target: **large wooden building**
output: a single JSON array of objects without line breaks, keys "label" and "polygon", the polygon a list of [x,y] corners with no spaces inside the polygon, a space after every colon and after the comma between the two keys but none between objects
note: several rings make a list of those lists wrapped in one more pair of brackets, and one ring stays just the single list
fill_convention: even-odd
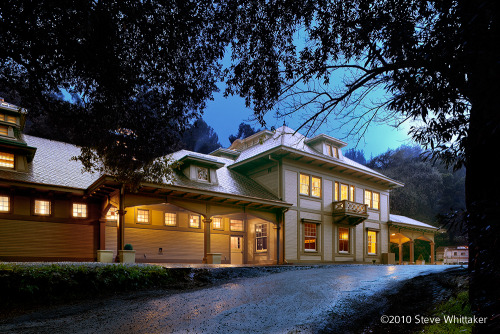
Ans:
[{"label": "large wooden building", "polygon": [[81,164],[71,158],[80,154],[79,148],[72,145],[22,134],[23,110],[2,100],[0,107],[0,261],[95,261],[101,251],[113,252],[113,259],[126,243],[134,246],[136,262],[207,263],[218,262],[232,264],[323,263],[353,262],[358,263],[387,262],[390,242],[401,244],[419,238],[433,243],[434,227],[419,222],[403,221],[391,222],[389,210],[390,190],[402,184],[343,156],[342,149],[347,144],[326,134],[308,138],[285,126],[272,132],[265,130],[242,140],[237,140],[227,149],[219,149],[208,155],[182,150],[171,155],[180,164],[173,183],[145,184],[132,193],[127,185],[119,184],[112,176],[83,173]]}]

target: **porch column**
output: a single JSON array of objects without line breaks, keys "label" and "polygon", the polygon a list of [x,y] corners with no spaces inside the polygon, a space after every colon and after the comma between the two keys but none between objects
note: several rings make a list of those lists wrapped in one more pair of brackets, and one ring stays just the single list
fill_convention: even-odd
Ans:
[{"label": "porch column", "polygon": [[119,198],[118,222],[118,227],[117,250],[123,250],[124,246],[125,217],[126,211],[125,213],[124,200],[125,185],[122,184],[120,191]]},{"label": "porch column", "polygon": [[410,251],[410,264],[414,264],[415,263],[414,258],[414,241],[412,240],[409,241]]},{"label": "porch column", "polygon": [[401,242],[399,244],[398,242],[399,256],[399,265],[402,265],[403,251],[403,246]]},{"label": "porch column", "polygon": [[106,248],[105,232],[106,224],[106,219],[101,219],[103,218],[99,219],[99,245],[98,249],[101,250],[105,250]]},{"label": "porch column", "polygon": [[211,242],[210,225],[212,221],[212,219],[203,218],[204,226],[204,256],[202,262],[203,263],[208,263],[207,258],[208,258],[207,254],[212,252],[211,251]]},{"label": "porch column", "polygon": [[435,243],[433,242],[430,243],[431,257],[431,264],[435,264]]}]

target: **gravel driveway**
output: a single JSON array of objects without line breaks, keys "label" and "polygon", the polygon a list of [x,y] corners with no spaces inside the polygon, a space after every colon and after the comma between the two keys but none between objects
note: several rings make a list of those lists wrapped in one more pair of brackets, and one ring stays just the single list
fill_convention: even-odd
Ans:
[{"label": "gravel driveway", "polygon": [[37,312],[15,318],[0,324],[0,333],[282,333],[295,332],[306,333],[315,332],[327,319],[329,311],[345,308],[354,300],[366,303],[369,297],[388,289],[403,281],[420,275],[441,272],[452,266],[409,266],[357,265],[333,265],[297,270],[291,270],[259,277],[235,279],[223,284],[207,288],[183,292],[172,293],[164,292],[131,294],[124,297],[109,298],[100,301],[80,303]]}]

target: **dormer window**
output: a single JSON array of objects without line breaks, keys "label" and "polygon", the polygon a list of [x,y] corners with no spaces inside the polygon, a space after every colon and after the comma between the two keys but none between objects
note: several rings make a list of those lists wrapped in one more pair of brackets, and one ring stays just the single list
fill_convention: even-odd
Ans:
[{"label": "dormer window", "polygon": [[197,175],[197,179],[200,181],[204,181],[209,182],[209,172],[208,168],[202,167],[196,167]]},{"label": "dormer window", "polygon": [[326,144],[327,152],[328,155],[333,157],[337,158],[339,157],[338,152],[338,148],[329,144]]},{"label": "dormer window", "polygon": [[0,167],[10,168],[14,168],[14,154],[2,152],[0,152]]},{"label": "dormer window", "polygon": [[7,136],[8,136],[8,126],[2,125],[0,125],[0,135]]}]

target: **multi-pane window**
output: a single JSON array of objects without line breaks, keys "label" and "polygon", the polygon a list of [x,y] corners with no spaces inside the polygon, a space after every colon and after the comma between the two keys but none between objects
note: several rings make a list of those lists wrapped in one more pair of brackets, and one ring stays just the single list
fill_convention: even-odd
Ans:
[{"label": "multi-pane window", "polygon": [[14,168],[14,154],[2,152],[0,152],[0,167]]},{"label": "multi-pane window", "polygon": [[333,157],[338,158],[338,148],[329,144],[326,144],[327,149],[327,153],[328,155]]},{"label": "multi-pane window", "polygon": [[117,208],[111,206],[106,214],[106,219],[109,220],[117,220]]},{"label": "multi-pane window", "polygon": [[256,251],[267,251],[268,238],[267,225],[268,224],[256,224],[255,227],[256,248]]},{"label": "multi-pane window", "polygon": [[305,195],[309,195],[310,182],[310,178],[309,175],[301,174],[300,175],[300,194]]},{"label": "multi-pane window", "polygon": [[34,207],[34,213],[38,215],[50,215],[51,211],[50,210],[51,208],[50,201],[46,200],[35,200]]},{"label": "multi-pane window", "polygon": [[338,229],[339,235],[339,252],[342,253],[348,253],[349,251],[349,228],[338,227],[340,228]]},{"label": "multi-pane window", "polygon": [[10,123],[17,123],[17,117],[15,116],[7,115],[6,117],[6,121]]},{"label": "multi-pane window", "polygon": [[176,226],[177,222],[176,217],[177,219],[177,217],[176,213],[165,212],[164,215],[164,224],[167,226]]},{"label": "multi-pane window", "polygon": [[194,228],[200,228],[201,226],[200,220],[200,216],[198,215],[190,215],[189,226],[189,227]]},{"label": "multi-pane window", "polygon": [[137,223],[146,224],[150,223],[149,222],[149,210],[139,209],[137,211]]},{"label": "multi-pane window", "polygon": [[9,196],[0,196],[0,212],[9,212],[10,210],[10,200]]},{"label": "multi-pane window", "polygon": [[0,125],[0,135],[8,136],[8,127],[4,125]]},{"label": "multi-pane window", "polygon": [[233,231],[244,231],[244,224],[243,220],[230,219],[230,230]]},{"label": "multi-pane window", "polygon": [[208,168],[201,167],[197,167],[197,179],[203,181],[209,181],[209,172]]},{"label": "multi-pane window", "polygon": [[334,196],[336,201],[341,201],[346,200],[354,202],[355,200],[355,187],[352,185],[345,184],[337,182],[335,182]]},{"label": "multi-pane window", "polygon": [[305,239],[304,250],[307,251],[316,251],[317,249],[317,225],[313,223],[305,223],[304,226],[304,233]]},{"label": "multi-pane window", "polygon": [[369,208],[377,210],[379,210],[380,206],[380,195],[379,193],[367,190],[365,190],[365,200],[364,204],[367,204]]},{"label": "multi-pane window", "polygon": [[213,217],[212,220],[212,225],[213,229],[223,229],[222,222],[222,218],[220,217]]},{"label": "multi-pane window", "polygon": [[87,204],[81,203],[73,203],[73,217],[76,217],[83,218],[87,217]]},{"label": "multi-pane window", "polygon": [[377,252],[377,232],[375,231],[368,231],[367,234],[367,246],[368,254],[376,254]]},{"label": "multi-pane window", "polygon": [[309,196],[310,195],[314,197],[321,197],[321,178],[304,174],[300,174],[300,194]]}]

